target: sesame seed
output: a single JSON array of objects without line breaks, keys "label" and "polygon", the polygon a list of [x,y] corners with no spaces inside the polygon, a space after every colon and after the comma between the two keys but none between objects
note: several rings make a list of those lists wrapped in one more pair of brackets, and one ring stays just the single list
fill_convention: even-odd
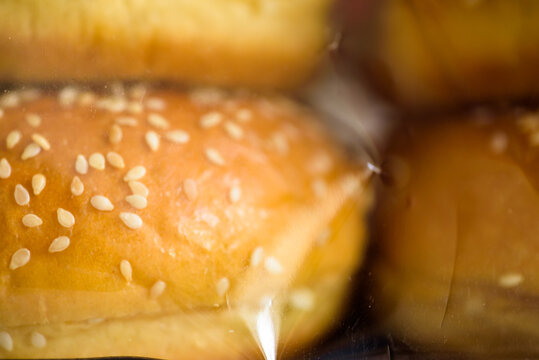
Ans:
[{"label": "sesame seed", "polygon": [[114,205],[112,203],[107,197],[100,195],[96,195],[91,198],[90,202],[93,207],[98,210],[103,211],[111,211],[114,209]]},{"label": "sesame seed", "polygon": [[164,290],[165,292],[166,284],[161,280],[157,280],[152,286],[150,290],[150,298],[152,299],[156,299],[163,294]]},{"label": "sesame seed", "polygon": [[104,170],[105,168],[105,160],[104,156],[100,153],[94,153],[89,156],[89,158],[88,162],[90,166],[98,170]]},{"label": "sesame seed", "polygon": [[74,104],[78,96],[79,92],[76,88],[69,86],[64,88],[59,92],[58,96],[58,100],[61,106],[66,106],[64,107],[70,106]]},{"label": "sesame seed", "polygon": [[126,197],[126,201],[132,206],[137,209],[142,209],[146,208],[147,204],[147,199],[144,197],[140,195],[129,195]]},{"label": "sesame seed", "polygon": [[0,117],[1,119],[4,115],[4,111],[1,107],[0,109]]},{"label": "sesame seed", "polygon": [[38,332],[34,331],[31,335],[31,343],[33,347],[38,348],[43,348],[46,346],[47,342],[45,336]]},{"label": "sesame seed", "polygon": [[139,229],[143,224],[142,219],[136,214],[128,212],[121,212],[119,216],[122,221],[128,228],[133,229]]},{"label": "sesame seed", "polygon": [[3,158],[1,159],[0,160],[0,178],[2,179],[6,179],[10,177],[11,173],[11,167],[7,159]]},{"label": "sesame seed", "polygon": [[199,123],[201,127],[205,129],[210,128],[216,126],[221,123],[223,117],[221,113],[217,112],[211,112],[206,114],[201,117]]},{"label": "sesame seed", "polygon": [[189,178],[184,180],[183,185],[183,190],[186,196],[190,201],[194,201],[197,197],[198,195],[198,191],[196,182],[192,179]]},{"label": "sesame seed", "polygon": [[84,91],[79,97],[77,103],[82,106],[88,106],[95,103],[97,99],[97,97],[93,92],[89,91]]},{"label": "sesame seed", "polygon": [[215,149],[213,148],[210,148],[206,149],[205,154],[208,160],[212,163],[219,166],[224,166],[225,162],[223,158],[219,152]]},{"label": "sesame seed", "polygon": [[238,125],[232,122],[228,121],[223,125],[225,126],[225,130],[229,136],[233,139],[238,140],[242,139],[244,135],[243,129]]},{"label": "sesame seed", "polygon": [[23,216],[22,221],[23,225],[24,225],[27,227],[36,227],[42,225],[42,223],[43,223],[41,218],[34,214],[28,214]]},{"label": "sesame seed", "polygon": [[326,174],[329,170],[330,171],[333,166],[333,162],[330,156],[326,152],[322,152],[317,154],[308,162],[307,167],[307,171],[314,175],[322,174]]},{"label": "sesame seed", "polygon": [[239,109],[236,113],[236,119],[239,121],[244,123],[250,121],[252,118],[252,112],[248,109]]},{"label": "sesame seed", "polygon": [[167,119],[160,115],[158,114],[152,113],[148,115],[147,119],[149,124],[154,127],[158,129],[164,130],[168,129],[170,125]]},{"label": "sesame seed", "polygon": [[14,253],[11,258],[10,264],[9,266],[10,270],[14,270],[23,266],[27,264],[30,260],[31,255],[30,251],[26,248],[21,248],[14,252]]},{"label": "sesame seed", "polygon": [[146,87],[144,85],[140,84],[136,84],[131,87],[128,92],[129,97],[135,99],[142,99],[145,95],[147,91]]},{"label": "sesame seed", "polygon": [[287,140],[286,136],[281,133],[274,133],[271,138],[270,141],[273,145],[277,152],[283,155],[287,154],[289,150],[288,140]]},{"label": "sesame seed", "polygon": [[114,123],[111,127],[109,134],[109,140],[111,144],[115,144],[119,143],[122,139],[123,135],[122,131],[119,125],[115,124]]},{"label": "sesame seed", "polygon": [[6,93],[0,97],[0,106],[7,108],[10,108],[15,107],[19,105],[21,100],[19,95],[15,92],[14,91]]},{"label": "sesame seed", "polygon": [[72,194],[76,196],[78,196],[82,194],[84,190],[84,186],[82,182],[78,176],[75,176],[72,181],[70,186]]},{"label": "sesame seed", "polygon": [[51,147],[49,141],[43,136],[39,134],[36,133],[31,136],[31,137],[33,141],[37,144],[43,149],[47,151],[50,150]]},{"label": "sesame seed", "polygon": [[119,169],[124,169],[125,165],[123,158],[121,155],[115,152],[108,152],[106,156],[107,160],[111,166],[112,166]]},{"label": "sesame seed", "polygon": [[124,259],[125,260],[121,260],[120,265],[120,272],[127,282],[131,282],[132,280],[132,267],[129,261]]},{"label": "sesame seed", "polygon": [[165,138],[169,141],[173,143],[179,144],[183,144],[188,142],[190,138],[189,134],[187,132],[180,130],[173,130],[171,131],[170,131],[165,134]]},{"label": "sesame seed", "polygon": [[146,102],[146,107],[151,110],[160,111],[165,109],[166,108],[166,104],[165,101],[159,98],[154,98],[149,98]]},{"label": "sesame seed", "polygon": [[96,104],[96,107],[100,109],[106,110],[113,113],[117,113],[121,112],[125,110],[127,105],[127,101],[122,97],[116,96],[111,96],[109,97],[105,97],[98,100]]},{"label": "sesame seed", "polygon": [[142,113],[144,109],[142,104],[136,101],[129,101],[127,104],[126,111],[131,114],[138,114]]},{"label": "sesame seed", "polygon": [[308,311],[314,309],[315,302],[315,298],[314,293],[310,290],[306,288],[297,289],[293,290],[290,294],[289,301],[292,306],[297,309]]},{"label": "sesame seed", "polygon": [[241,197],[242,193],[241,188],[238,186],[234,186],[230,189],[229,194],[229,198],[232,203],[235,203],[239,201]]},{"label": "sesame seed", "polygon": [[362,184],[360,180],[356,175],[352,174],[349,174],[345,176],[340,180],[340,186],[346,196],[349,196],[358,191],[358,189],[361,189],[362,185]]},{"label": "sesame seed", "polygon": [[76,159],[75,166],[75,170],[80,174],[86,174],[88,171],[88,163],[84,155],[80,154],[78,154]]},{"label": "sesame seed", "polygon": [[42,174],[35,174],[32,178],[32,186],[34,195],[38,195],[42,192],[45,187],[46,183],[46,179],[44,175]]},{"label": "sesame seed", "polygon": [[40,116],[36,114],[30,113],[32,114],[27,114],[25,117],[26,122],[32,127],[38,127],[40,126],[42,121]]},{"label": "sesame seed", "polygon": [[134,127],[138,125],[138,120],[132,117],[124,116],[123,117],[119,117],[115,119],[116,124],[124,126],[129,126]]},{"label": "sesame seed", "polygon": [[268,256],[270,257],[267,257],[264,263],[264,266],[267,271],[272,274],[279,274],[283,272],[283,268],[279,261],[274,257],[272,256]]},{"label": "sesame seed", "polygon": [[58,207],[57,212],[57,219],[60,225],[67,228],[72,228],[75,223],[75,219],[72,213],[64,209]]},{"label": "sesame seed", "polygon": [[314,180],[311,184],[312,189],[316,197],[324,197],[327,193],[327,186],[326,182],[322,179],[319,178]]},{"label": "sesame seed", "polygon": [[142,183],[137,181],[129,181],[128,184],[131,190],[134,195],[140,195],[144,197],[148,197],[149,192],[148,188]]},{"label": "sesame seed", "polygon": [[230,283],[228,278],[224,277],[217,282],[216,287],[217,293],[219,297],[223,297],[228,290],[230,286]]},{"label": "sesame seed", "polygon": [[12,149],[14,147],[18,144],[22,137],[22,133],[21,132],[17,130],[12,130],[8,135],[6,139],[6,145],[8,149]]},{"label": "sesame seed", "polygon": [[499,287],[500,286],[506,288],[511,288],[517,286],[522,282],[524,278],[523,278],[522,274],[518,273],[508,273],[501,276],[498,280]]},{"label": "sesame seed", "polygon": [[38,144],[34,143],[30,143],[23,151],[22,156],[21,154],[21,159],[24,160],[35,157],[36,156],[41,152],[41,148]]},{"label": "sesame seed", "polygon": [[145,135],[145,140],[147,144],[152,151],[157,151],[159,147],[160,143],[160,137],[156,132],[152,131],[148,131]]},{"label": "sesame seed", "polygon": [[260,246],[256,248],[255,249],[251,254],[250,261],[250,265],[251,267],[255,267],[259,265],[261,263],[263,256],[264,251],[262,247]]},{"label": "sesame seed", "polygon": [[12,338],[10,334],[4,331],[0,331],[0,347],[4,349],[5,351],[10,352],[13,350],[13,342]]},{"label": "sesame seed", "polygon": [[134,167],[128,171],[126,175],[124,177],[124,181],[127,181],[138,180],[145,176],[146,172],[146,168],[144,166],[140,165]]},{"label": "sesame seed", "polygon": [[21,206],[29,204],[30,200],[30,196],[28,192],[25,187],[18,183],[15,187],[14,196],[16,203]]},{"label": "sesame seed", "polygon": [[69,237],[65,236],[60,236],[56,238],[51,242],[51,243],[48,250],[50,253],[54,253],[63,251],[68,248],[70,244],[70,240]]}]

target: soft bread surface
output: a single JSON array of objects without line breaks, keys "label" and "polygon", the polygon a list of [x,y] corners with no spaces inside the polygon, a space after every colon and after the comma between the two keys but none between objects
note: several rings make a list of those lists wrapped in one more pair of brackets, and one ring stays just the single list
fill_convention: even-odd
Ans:
[{"label": "soft bread surface", "polygon": [[406,123],[393,137],[384,168],[387,177],[379,192],[379,203],[375,212],[375,233],[381,255],[373,271],[377,279],[375,297],[379,324],[383,331],[419,350],[463,351],[519,357],[539,355],[539,313],[536,305],[539,298],[539,244],[537,240],[539,212],[537,189],[539,183],[537,138],[539,129],[538,114],[519,111],[494,114],[483,111],[472,114],[434,119],[426,119],[425,123]]},{"label": "soft bread surface", "polygon": [[304,81],[312,72],[322,54],[326,41],[326,15],[329,5],[329,0],[205,0],[187,1],[165,0],[112,0],[82,1],[56,0],[44,2],[32,0],[0,2],[0,79],[18,81],[65,81],[78,80],[89,81],[113,79],[152,79],[201,84],[282,88],[294,86]]},{"label": "soft bread surface", "polygon": [[[285,99],[225,94],[213,89],[184,92],[173,90],[147,91],[138,86],[128,91],[116,83],[110,96],[67,87],[59,92],[13,91],[0,97],[3,114],[0,123],[0,159],[3,163],[0,221],[5,246],[0,249],[0,330],[13,331],[15,347],[10,356],[51,357],[130,355],[176,357],[181,353],[156,352],[162,344],[143,349],[128,344],[137,337],[130,333],[129,342],[111,329],[117,347],[114,353],[110,344],[99,341],[74,346],[67,335],[56,339],[68,345],[37,350],[28,344],[29,332],[38,329],[54,342],[56,328],[104,322],[113,328],[126,319],[134,321],[170,316],[192,321],[196,314],[217,312],[216,327],[228,325],[220,311],[256,310],[264,297],[284,298],[289,288],[314,285],[326,275],[329,288],[336,293],[323,318],[326,325],[337,310],[349,277],[361,257],[363,226],[353,226],[333,245],[320,243],[320,235],[337,233],[348,221],[358,222],[361,186],[360,170],[349,163],[307,111]],[[143,169],[138,180],[147,187],[146,206],[138,210],[128,198],[133,192],[125,178],[134,168]],[[69,247],[51,253],[51,242],[62,235],[70,238]],[[35,196],[32,179],[39,173],[47,180],[41,192]],[[30,143],[42,144],[38,155],[20,160]],[[74,225],[66,224],[57,213],[62,208],[74,216]],[[23,216],[34,213],[43,223],[30,228]],[[81,195],[71,189],[76,175],[85,187]],[[122,213],[136,214],[141,220],[138,229],[132,219],[122,220]],[[315,257],[313,249],[326,246],[331,255]],[[94,196],[108,198],[114,209],[104,212],[103,202]],[[305,342],[323,331],[313,326],[313,332],[302,335]],[[119,266],[125,260],[131,265],[132,279]],[[89,162],[87,173],[81,173],[80,154]],[[19,249],[29,250],[30,260],[19,260]],[[111,151],[122,157],[125,167],[112,160]],[[20,141],[13,143],[13,131],[20,131]],[[29,192],[29,201],[21,192],[21,186]],[[194,346],[192,337],[182,345]],[[98,153],[107,159],[103,168]],[[137,333],[143,336],[144,322]],[[97,338],[104,333],[94,329]]]},{"label": "soft bread surface", "polygon": [[524,0],[507,1],[503,0],[475,1],[459,0],[451,1],[421,0],[369,1],[365,2],[354,0],[347,3],[354,4],[369,3],[373,10],[369,17],[358,11],[345,14],[349,19],[343,39],[343,50],[353,59],[355,68],[361,67],[363,78],[368,80],[375,90],[397,105],[409,109],[435,109],[440,106],[449,107],[472,103],[527,98],[531,96],[536,99],[539,94],[539,73],[536,66],[539,56],[538,42],[539,30],[538,26],[539,2]]},{"label": "soft bread surface", "polygon": [[[94,318],[87,321],[19,326],[7,329],[14,342],[14,350],[4,355],[11,357],[34,358],[54,358],[104,356],[145,356],[172,359],[229,359],[262,358],[251,326],[259,310],[239,307],[217,307],[213,309],[200,309],[192,311],[109,319]],[[318,245],[309,255],[287,291],[274,298],[272,315],[279,326],[279,354],[298,354],[298,347],[307,345],[320,338],[331,328],[337,326],[345,297],[350,287],[349,275],[353,273],[362,257],[364,243],[357,240],[363,238],[365,229],[361,211],[356,202],[349,202],[327,228],[333,232],[325,244]],[[32,346],[31,335],[34,331],[45,336],[47,344],[43,349]]]}]

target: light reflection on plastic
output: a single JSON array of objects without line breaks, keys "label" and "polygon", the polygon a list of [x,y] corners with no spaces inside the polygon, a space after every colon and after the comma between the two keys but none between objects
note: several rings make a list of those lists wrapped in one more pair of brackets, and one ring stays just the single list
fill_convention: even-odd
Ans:
[{"label": "light reflection on plastic", "polygon": [[271,312],[272,303],[271,299],[267,301],[262,310],[258,313],[256,321],[256,333],[263,353],[266,360],[276,360],[276,336],[275,327],[272,319]]},{"label": "light reflection on plastic", "polygon": [[276,360],[277,356],[277,341],[279,334],[279,329],[280,323],[278,314],[278,310],[272,296],[265,295],[255,308],[243,308],[241,312],[242,317],[259,347],[263,355],[265,360]]},{"label": "light reflection on plastic", "polygon": [[381,170],[379,166],[377,166],[370,162],[367,162],[367,168],[371,171],[376,174],[381,174]]}]

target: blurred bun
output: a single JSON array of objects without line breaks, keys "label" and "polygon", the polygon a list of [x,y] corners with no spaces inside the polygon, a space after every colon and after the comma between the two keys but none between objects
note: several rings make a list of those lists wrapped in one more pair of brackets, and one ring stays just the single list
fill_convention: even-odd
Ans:
[{"label": "blurred bun", "polygon": [[0,357],[53,358],[100,356],[140,356],[183,359],[257,357],[260,353],[254,338],[259,312],[267,308],[288,352],[321,336],[336,321],[352,275],[362,258],[364,226],[361,218],[367,200],[362,187],[361,169],[350,163],[308,112],[286,99],[226,93],[211,88],[193,91],[165,90],[150,91],[138,85],[127,90],[118,84],[111,85],[112,95],[69,87],[56,92],[31,89],[8,92],[1,96],[2,116],[0,120],[0,224],[1,232],[0,260]]},{"label": "blurred bun", "polygon": [[539,244],[537,240],[539,212],[537,189],[539,185],[538,149],[539,119],[538,114],[519,111],[495,114],[481,111],[474,114],[417,122],[407,122],[395,133],[386,157],[383,182],[379,187],[379,201],[375,213],[375,236],[380,255],[372,272],[376,277],[375,295],[376,313],[380,329],[417,350],[458,351],[510,357],[539,355],[539,313],[536,306],[539,295]]},{"label": "blurred bun", "polygon": [[539,92],[539,72],[536,65],[539,58],[539,30],[538,25],[539,3],[535,1],[473,0],[440,1],[434,0],[408,1],[404,0],[380,1],[345,0],[342,7],[346,20],[342,42],[342,52],[351,63],[352,68],[360,70],[361,76],[380,95],[402,109],[413,110],[437,110],[482,102],[504,102],[510,99],[537,99]]},{"label": "blurred bun", "polygon": [[307,79],[323,54],[326,41],[326,16],[329,5],[329,0],[206,0],[186,1],[164,0],[101,0],[68,2],[55,0],[45,2],[9,0],[0,2],[0,81],[36,82],[67,81],[90,81],[116,79],[131,80],[164,80],[170,82],[265,88],[283,88],[295,86]]}]

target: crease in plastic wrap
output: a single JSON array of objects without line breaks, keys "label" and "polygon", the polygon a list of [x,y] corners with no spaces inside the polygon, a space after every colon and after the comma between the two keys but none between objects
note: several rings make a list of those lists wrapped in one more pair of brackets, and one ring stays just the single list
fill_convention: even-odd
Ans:
[{"label": "crease in plastic wrap", "polygon": [[539,354],[537,288],[538,245],[536,241],[537,205],[537,153],[535,137],[539,120],[535,109],[510,108],[465,111],[456,115],[439,116],[423,120],[405,119],[392,135],[383,166],[386,177],[377,183],[378,203],[374,212],[373,233],[377,243],[377,253],[372,268],[374,283],[370,291],[376,302],[374,332],[388,333],[401,344],[419,354],[434,351],[465,358],[534,358]]}]

